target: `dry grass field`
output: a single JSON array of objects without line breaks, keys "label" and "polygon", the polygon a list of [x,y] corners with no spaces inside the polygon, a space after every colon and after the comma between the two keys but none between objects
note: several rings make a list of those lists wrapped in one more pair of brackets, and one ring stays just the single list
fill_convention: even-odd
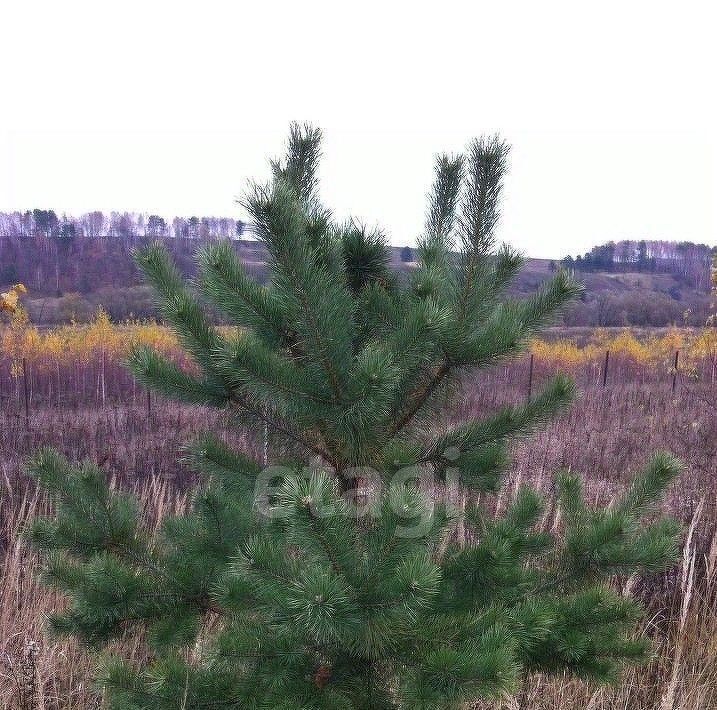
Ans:
[{"label": "dry grass field", "polygon": [[[626,670],[619,686],[599,688],[567,678],[529,677],[519,694],[480,708],[624,710],[704,710],[717,707],[717,494],[717,386],[681,379],[673,394],[670,376],[646,382],[634,377],[618,377],[618,370],[607,388],[586,377],[581,398],[564,417],[515,447],[514,464],[501,494],[485,504],[502,508],[521,482],[532,481],[550,498],[553,472],[566,467],[584,474],[591,500],[606,504],[654,450],[665,448],[682,458],[687,470],[664,504],[685,526],[684,557],[674,570],[658,578],[614,580],[625,592],[641,596],[648,608],[643,624],[654,641],[654,659],[646,666]],[[23,541],[22,531],[28,521],[48,507],[22,473],[23,461],[41,444],[54,445],[75,461],[86,457],[100,464],[117,486],[137,491],[149,521],[156,523],[169,512],[183,509],[197,477],[179,462],[183,445],[201,429],[211,429],[259,455],[259,438],[250,431],[234,432],[221,414],[155,401],[149,414],[141,396],[135,403],[57,407],[37,406],[31,411],[28,431],[21,406],[3,406],[0,421],[0,707],[10,710],[99,708],[102,700],[93,688],[90,658],[71,641],[49,638],[44,631],[46,616],[63,601],[37,583],[37,561]],[[459,392],[460,405],[450,413],[455,420],[526,397],[524,363],[512,371],[500,370],[478,380],[466,382]],[[127,639],[124,651],[141,659],[142,645]],[[542,524],[549,527],[560,524],[550,508]],[[536,369],[534,388],[550,372]]]},{"label": "dry grass field", "polygon": [[[447,419],[458,420],[521,400],[558,369],[572,372],[583,391],[580,400],[564,417],[515,448],[515,462],[501,495],[483,501],[488,507],[501,509],[522,482],[531,481],[550,499],[554,471],[567,467],[584,474],[592,501],[607,504],[651,452],[664,447],[683,458],[686,473],[671,492],[665,506],[685,524],[685,554],[680,566],[658,579],[615,579],[627,593],[640,595],[647,605],[646,629],[654,639],[655,658],[649,666],[628,670],[617,688],[589,688],[573,679],[529,678],[520,694],[502,702],[505,708],[569,708],[577,703],[590,709],[649,708],[693,710],[717,707],[717,521],[715,472],[717,461],[717,415],[715,373],[717,342],[713,330],[632,333],[625,331],[558,332],[532,344],[533,367],[527,357],[465,382]],[[52,444],[74,460],[87,458],[100,464],[115,485],[134,490],[141,498],[147,518],[155,523],[186,505],[197,476],[180,464],[183,445],[201,429],[213,429],[260,457],[262,431],[232,430],[221,414],[148,399],[121,365],[132,341],[147,342],[183,362],[175,339],[166,329],[151,323],[115,327],[102,311],[92,324],[38,332],[27,320],[16,320],[1,333],[0,370],[0,707],[11,709],[96,708],[101,700],[92,687],[90,659],[72,642],[48,638],[44,632],[46,616],[63,601],[37,583],[37,561],[22,540],[23,527],[48,506],[22,473],[27,456],[41,445]],[[559,525],[553,510],[545,516],[545,527]],[[678,375],[674,370],[674,354],[681,352]],[[609,371],[605,378],[605,354],[610,350]],[[139,644],[130,652],[142,654]]]}]

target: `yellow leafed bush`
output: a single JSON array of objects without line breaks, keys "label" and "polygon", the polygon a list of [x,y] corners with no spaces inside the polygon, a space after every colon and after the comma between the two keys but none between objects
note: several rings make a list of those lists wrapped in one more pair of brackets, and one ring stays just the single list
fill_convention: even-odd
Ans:
[{"label": "yellow leafed bush", "polygon": [[[181,348],[176,337],[169,328],[153,321],[132,321],[119,324],[112,323],[106,311],[102,307],[89,325],[73,323],[46,330],[39,329],[30,322],[24,309],[18,306],[12,314],[10,322],[0,332],[0,361],[10,361],[13,374],[17,375],[24,357],[37,373],[65,366],[90,362],[100,357],[110,363],[123,361],[134,344],[150,345],[167,355],[181,357]],[[664,370],[672,366],[676,349],[680,351],[680,371],[687,372],[704,361],[717,363],[717,327],[699,329],[673,328],[665,332],[641,334],[626,328],[617,332],[597,329],[581,342],[569,337],[561,337],[554,340],[534,339],[528,348],[538,362],[569,371],[601,363],[608,349],[612,358],[646,368]]]},{"label": "yellow leafed bush", "polygon": [[705,360],[714,361],[717,356],[717,329],[707,328],[696,330],[672,328],[662,334],[652,333],[640,337],[633,331],[626,328],[616,333],[597,328],[585,343],[579,344],[573,339],[565,338],[550,341],[538,339],[533,341],[530,346],[530,352],[539,360],[569,370],[601,361],[607,351],[615,358],[648,368],[661,369],[672,365],[676,351],[680,352],[679,361],[681,370],[687,370]]},{"label": "yellow leafed bush", "polygon": [[9,325],[0,332],[0,359],[11,360],[13,374],[17,375],[23,358],[33,366],[34,371],[41,372],[76,363],[85,363],[101,356],[109,362],[119,362],[125,358],[134,344],[149,344],[165,354],[179,354],[180,350],[176,337],[168,328],[151,321],[113,324],[105,310],[101,308],[92,322],[88,324],[71,324],[48,330],[41,330],[29,322],[25,311],[20,308],[15,311]]}]

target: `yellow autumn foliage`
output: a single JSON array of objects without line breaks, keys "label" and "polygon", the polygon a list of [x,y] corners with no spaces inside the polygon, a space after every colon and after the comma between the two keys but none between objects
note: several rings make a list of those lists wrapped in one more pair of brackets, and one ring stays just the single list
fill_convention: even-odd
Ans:
[{"label": "yellow autumn foliage", "polygon": [[125,359],[134,344],[149,345],[168,355],[180,353],[180,348],[177,339],[170,329],[151,321],[141,321],[113,324],[105,310],[100,307],[94,320],[88,324],[69,324],[46,330],[40,330],[29,321],[24,310],[18,308],[9,325],[0,332],[0,359],[11,359],[13,374],[17,374],[23,358],[32,365],[34,371],[41,372],[77,363],[86,363],[100,356],[111,362],[119,362]]},{"label": "yellow autumn foliage", "polygon": [[601,329],[596,329],[586,342],[579,344],[573,339],[560,338],[552,341],[537,339],[530,344],[530,351],[538,359],[569,370],[591,363],[600,362],[607,350],[612,357],[625,360],[646,367],[661,368],[673,362],[676,351],[680,352],[680,369],[687,369],[706,359],[713,360],[717,357],[717,329],[705,328],[697,330],[672,328],[664,332],[653,332],[640,337],[632,330],[626,328],[616,333]]},{"label": "yellow autumn foliage", "polygon": [[[123,362],[134,344],[149,345],[170,356],[181,357],[182,350],[176,337],[170,329],[153,321],[133,321],[120,324],[112,323],[106,311],[100,308],[91,324],[73,323],[50,329],[39,329],[30,322],[24,310],[19,306],[12,315],[10,323],[0,330],[0,360],[10,360],[13,374],[19,374],[23,357],[38,372],[49,372],[61,367],[88,363],[100,357],[108,362]],[[648,368],[663,370],[671,366],[676,349],[680,351],[680,369],[686,372],[707,360],[717,363],[717,328],[692,329],[674,328],[664,331],[637,333],[627,328],[616,332],[598,328],[580,342],[573,338],[534,339],[528,348],[538,361],[569,371],[601,363],[608,349],[612,358]]]},{"label": "yellow autumn foliage", "polygon": [[27,292],[26,287],[21,283],[13,285],[7,292],[0,293],[0,312],[5,311],[11,313],[15,313],[19,307],[19,297]]}]

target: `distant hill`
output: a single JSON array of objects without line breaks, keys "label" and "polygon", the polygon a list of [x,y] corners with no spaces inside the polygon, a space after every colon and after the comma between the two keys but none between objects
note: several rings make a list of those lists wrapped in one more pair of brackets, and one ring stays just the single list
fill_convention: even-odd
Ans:
[{"label": "distant hill", "polygon": [[[157,239],[154,235],[112,235],[94,237],[56,234],[35,234],[0,235],[0,287],[17,282],[24,282],[30,291],[28,304],[32,320],[39,324],[52,324],[73,319],[82,321],[90,318],[101,304],[115,321],[156,316],[151,295],[132,259],[132,250]],[[658,263],[617,261],[602,269],[589,259],[564,263],[585,285],[585,296],[564,315],[564,326],[664,326],[672,324],[703,323],[709,312],[709,251],[680,249],[678,244],[671,251],[661,242],[662,253],[671,255],[668,260]],[[529,295],[561,265],[560,260],[528,259],[513,288],[514,295]],[[184,274],[191,277],[195,274],[194,252],[207,240],[200,237],[162,237]],[[266,255],[262,244],[247,238],[235,238],[231,240],[250,273],[260,282],[266,279]],[[414,267],[414,251],[407,247],[392,247],[392,266],[407,273]],[[689,269],[679,259],[680,253],[689,255]]]},{"label": "distant hill", "polygon": [[[73,320],[83,321],[91,318],[101,304],[115,321],[156,316],[151,292],[146,286],[132,256],[134,250],[158,240],[165,244],[183,275],[190,277],[196,276],[195,253],[199,247],[211,240],[199,237],[159,237],[152,235],[63,236],[59,234],[48,235],[35,232],[31,235],[18,234],[0,235],[0,288],[15,283],[24,283],[30,292],[26,301],[33,323],[46,325]],[[267,278],[266,252],[262,244],[252,239],[234,237],[230,240],[250,274],[261,283]],[[414,251],[405,247],[393,247],[391,263],[395,269],[410,270]]]},{"label": "distant hill", "polygon": [[568,324],[602,325],[640,325],[703,324],[710,311],[711,268],[717,249],[708,245],[684,241],[646,240],[623,240],[597,245],[585,254],[563,259],[561,263],[566,268],[574,270],[584,281],[586,288],[585,300],[565,317]]},{"label": "distant hill", "polygon": [[[575,276],[585,286],[582,300],[570,308],[563,318],[565,326],[641,326],[698,325],[704,323],[710,312],[711,299],[708,288],[702,285],[709,282],[709,267],[705,267],[706,275],[698,287],[678,273],[661,273],[628,271],[584,271],[574,270]],[[526,296],[551,274],[551,265],[559,265],[555,261],[540,259],[529,259],[515,284],[515,292]]]},{"label": "distant hill", "polygon": [[717,253],[717,247],[686,241],[642,240],[624,240],[616,242],[611,241],[594,247],[587,253],[573,257],[569,256],[563,259],[562,263],[565,267],[583,272],[592,272],[601,271],[611,273],[628,272],[669,274],[675,276],[683,283],[699,290],[707,290],[710,286],[710,269],[713,259]]}]

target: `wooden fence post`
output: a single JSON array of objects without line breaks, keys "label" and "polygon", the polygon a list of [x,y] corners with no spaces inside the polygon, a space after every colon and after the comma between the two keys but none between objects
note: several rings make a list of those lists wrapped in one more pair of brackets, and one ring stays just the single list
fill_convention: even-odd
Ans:
[{"label": "wooden fence post", "polygon": [[528,389],[527,396],[529,400],[532,395],[533,376],[534,368],[534,354],[531,352],[529,366]]},{"label": "wooden fence post", "polygon": [[263,464],[265,468],[268,464],[268,456],[269,438],[268,423],[265,419],[263,423]]},{"label": "wooden fence post", "polygon": [[676,389],[677,376],[678,372],[679,353],[679,349],[675,351],[673,370],[672,387],[672,393],[674,393]]},{"label": "wooden fence post", "polygon": [[27,366],[27,362],[24,356],[22,360],[23,375],[24,397],[25,421],[25,425],[26,431],[30,431],[29,412],[29,388]]},{"label": "wooden fence post", "polygon": [[605,388],[607,384],[608,371],[610,351],[606,350],[603,369],[602,387]]}]

